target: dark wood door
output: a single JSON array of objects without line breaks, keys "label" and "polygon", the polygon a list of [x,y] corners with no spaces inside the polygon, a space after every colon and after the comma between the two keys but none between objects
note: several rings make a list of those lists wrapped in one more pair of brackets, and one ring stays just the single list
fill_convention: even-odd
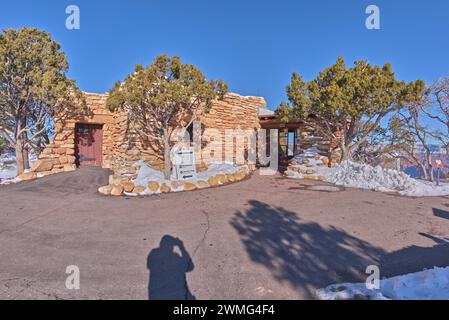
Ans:
[{"label": "dark wood door", "polygon": [[75,129],[76,131],[76,136],[75,140],[76,144],[76,155],[77,165],[102,166],[102,140],[103,134],[101,125],[91,124],[77,124]]}]

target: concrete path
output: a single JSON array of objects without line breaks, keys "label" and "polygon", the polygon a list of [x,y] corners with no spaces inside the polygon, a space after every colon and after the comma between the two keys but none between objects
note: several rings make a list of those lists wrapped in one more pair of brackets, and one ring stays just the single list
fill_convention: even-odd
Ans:
[{"label": "concrete path", "polygon": [[[148,299],[181,298],[212,299],[314,299],[316,289],[336,282],[365,281],[364,269],[371,264],[379,265],[382,277],[418,271],[435,266],[449,266],[449,197],[409,198],[373,192],[349,189],[336,192],[314,191],[309,188],[319,183],[290,180],[277,176],[261,176],[257,173],[243,182],[213,189],[140,198],[108,197],[96,193],[97,187],[107,183],[108,172],[100,169],[84,168],[73,172],[51,176],[35,181],[0,187],[0,299]],[[80,269],[80,290],[66,290],[66,268],[74,264]]]}]

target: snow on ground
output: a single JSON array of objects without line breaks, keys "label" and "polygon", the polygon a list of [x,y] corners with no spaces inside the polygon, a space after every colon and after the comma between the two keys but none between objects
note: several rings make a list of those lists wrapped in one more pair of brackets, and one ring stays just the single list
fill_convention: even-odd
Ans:
[{"label": "snow on ground", "polygon": [[[449,195],[449,183],[440,183],[440,187],[433,183],[426,181],[414,179],[403,172],[391,169],[384,169],[379,166],[373,167],[369,165],[349,161],[345,161],[334,168],[325,167],[320,159],[319,151],[316,147],[312,147],[293,159],[293,163],[297,163],[294,167],[303,170],[312,170],[317,172],[307,176],[322,176],[324,181],[341,186],[365,189],[383,192],[395,192],[405,196],[442,196]],[[292,178],[301,179],[305,176],[298,172],[288,169],[287,174]],[[302,164],[305,160],[308,164]]]},{"label": "snow on ground", "polygon": [[[292,160],[292,164],[293,162],[295,167],[302,171],[307,171],[311,170],[315,172],[307,175],[310,176],[326,176],[329,170],[329,168],[323,164],[323,156],[320,150],[315,146],[313,146],[302,153],[296,156]],[[304,175],[297,171],[287,170],[291,178],[302,179],[304,178]]]},{"label": "snow on ground", "polygon": [[[15,155],[11,153],[7,153],[7,154],[0,155],[0,184],[3,184],[16,183],[21,181],[21,179],[17,178],[17,169],[15,161]],[[34,155],[30,155],[30,163],[32,166],[32,163],[38,158]]]},{"label": "snow on ground", "polygon": [[5,181],[15,178],[17,175],[17,169],[15,163],[15,159],[14,155],[10,154],[2,154],[4,155],[0,155],[0,184],[5,183]]},{"label": "snow on ground", "polygon": [[415,179],[402,172],[390,169],[384,169],[379,166],[374,167],[349,161],[345,161],[338,166],[328,171],[325,181],[341,186],[359,188],[385,192],[396,192],[402,195],[409,196],[440,196],[449,195],[449,183],[441,183],[439,187],[434,183]]},{"label": "snow on ground", "polygon": [[316,293],[319,299],[326,300],[355,299],[365,298],[372,300],[449,300],[449,267],[444,268],[436,268],[410,274],[398,276],[386,279],[380,280],[380,288],[371,290],[367,288],[365,283],[353,283],[337,284],[329,286],[323,289],[319,289]]},{"label": "snow on ground", "polygon": [[[162,172],[150,167],[148,164],[143,161],[138,161],[133,165],[139,168],[138,170],[136,179],[133,182],[135,186],[143,186],[147,187],[149,182],[152,181],[157,182],[160,186],[164,183],[169,186],[171,185],[171,182],[176,180],[173,175],[170,180],[165,179]],[[215,176],[219,174],[229,174],[236,173],[242,170],[248,172],[248,168],[245,166],[235,166],[231,163],[213,163],[209,165],[206,171],[197,173],[196,178],[189,179],[185,180],[186,182],[195,183],[202,180],[207,181],[210,177]],[[184,190],[182,185],[180,185],[176,188],[171,190],[173,192],[178,192]],[[151,194],[153,193],[148,188],[141,194]]]}]

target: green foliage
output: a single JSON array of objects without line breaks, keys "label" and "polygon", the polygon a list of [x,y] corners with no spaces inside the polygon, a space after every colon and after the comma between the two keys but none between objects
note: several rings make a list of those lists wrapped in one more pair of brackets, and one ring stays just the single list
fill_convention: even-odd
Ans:
[{"label": "green foliage", "polygon": [[365,61],[356,61],[353,67],[347,68],[343,59],[339,57],[335,64],[319,73],[315,79],[307,83],[296,73],[292,75],[291,82],[286,89],[289,102],[282,102],[276,113],[281,121],[288,121],[292,119],[308,122],[312,116],[323,129],[323,134],[328,138],[332,139],[336,130],[343,130],[343,140],[339,143],[345,157],[351,157],[351,151],[367,140],[371,134],[375,132],[384,117],[411,102],[420,99],[425,89],[424,82],[420,80],[408,83],[396,79],[391,65],[387,64],[382,67],[372,66]]},{"label": "green foliage", "polygon": [[7,143],[5,138],[1,136],[0,137],[0,154],[4,153],[6,149],[6,143]]},{"label": "green foliage", "polygon": [[123,83],[117,82],[111,90],[107,103],[110,110],[125,106],[133,110],[139,110],[143,108],[151,113],[158,112],[157,118],[165,118],[181,112],[190,111],[204,103],[207,110],[211,105],[212,100],[217,97],[222,98],[227,91],[227,85],[220,81],[207,81],[201,71],[191,64],[182,64],[180,60],[176,55],[171,58],[165,55],[160,55],[154,59],[153,64],[146,68],[140,65],[136,65],[135,72],[129,75]]},{"label": "green foliage", "polygon": [[[66,74],[68,70],[68,64],[65,54],[60,49],[60,45],[51,39],[51,35],[41,30],[24,28],[19,30],[9,29],[0,34],[0,80],[2,91],[2,95],[1,106],[4,107],[9,102],[6,98],[22,103],[24,108],[38,108],[50,106],[59,106],[69,98],[70,94],[74,92],[74,81],[67,79]],[[9,95],[4,92],[8,91]]]},{"label": "green foliage", "polygon": [[[0,132],[7,140],[9,145],[16,150],[16,154],[33,147],[33,141],[41,139],[46,134],[47,124],[50,118],[63,108],[71,106],[75,99],[80,97],[81,93],[75,86],[74,81],[68,79],[66,75],[68,68],[68,63],[64,54],[60,49],[60,45],[51,39],[50,34],[33,28],[23,28],[19,30],[9,29],[0,33]],[[20,173],[22,168],[18,165]]]},{"label": "green foliage", "polygon": [[160,55],[154,59],[153,63],[146,68],[140,65],[136,66],[134,72],[128,75],[123,83],[117,82],[110,92],[107,102],[107,106],[111,111],[121,108],[127,110],[134,129],[142,136],[151,140],[152,147],[159,142],[161,147],[156,149],[163,149],[165,166],[164,174],[168,178],[170,167],[169,158],[170,138],[174,129],[178,127],[187,119],[192,119],[200,112],[208,112],[215,98],[222,99],[227,91],[227,85],[221,81],[207,81],[201,71],[191,64],[183,64],[177,56],[169,57],[165,55]]}]

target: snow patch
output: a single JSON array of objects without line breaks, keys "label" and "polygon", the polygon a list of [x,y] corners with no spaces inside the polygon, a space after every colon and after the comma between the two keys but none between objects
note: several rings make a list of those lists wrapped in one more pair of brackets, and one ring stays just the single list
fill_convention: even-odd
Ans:
[{"label": "snow patch", "polygon": [[[11,153],[0,155],[0,185],[5,184],[16,183],[21,181],[21,179],[17,177],[17,169],[15,161],[15,155]],[[30,158],[30,166],[37,160],[37,156],[31,153]]]},{"label": "snow patch", "polygon": [[[170,179],[165,179],[162,172],[151,167],[143,161],[138,161],[133,165],[138,168],[138,170],[136,179],[133,182],[135,186],[142,186],[146,187],[145,191],[139,194],[144,195],[153,193],[148,187],[148,183],[152,181],[156,182],[160,185],[164,184],[171,186],[172,181],[177,181],[173,175],[172,175]],[[220,174],[232,174],[244,170],[247,174],[249,170],[247,166],[236,166],[231,163],[224,162],[222,163],[213,163],[209,165],[207,170],[203,172],[197,173],[196,179],[188,179],[184,181],[195,184],[199,181],[207,181],[211,177]],[[173,189],[173,186],[171,189],[172,192],[178,192],[184,190],[182,185],[179,185],[178,188]],[[154,193],[161,193],[158,191]]]},{"label": "snow patch", "polygon": [[412,178],[406,174],[392,169],[384,169],[379,166],[373,167],[365,164],[361,164],[350,161],[344,161],[338,166],[328,171],[325,177],[325,181],[341,186],[365,189],[383,192],[396,192],[405,196],[440,196],[449,195],[449,184],[442,182],[439,187],[433,183]]},{"label": "snow patch", "polygon": [[442,196],[449,195],[449,183],[440,183],[440,187],[433,183],[415,179],[403,172],[391,169],[384,169],[379,166],[374,167],[369,165],[357,163],[352,161],[345,161],[333,168],[329,168],[322,163],[323,157],[319,149],[315,145],[295,157],[290,164],[297,170],[286,170],[286,175],[295,179],[303,179],[305,175],[297,171],[303,171],[312,170],[316,173],[306,175],[308,176],[322,176],[326,182],[332,183],[340,186],[364,189],[383,192],[392,192],[407,196]]},{"label": "snow patch", "polygon": [[426,270],[420,272],[384,279],[380,281],[380,288],[371,290],[367,288],[365,283],[354,283],[334,284],[323,289],[319,289],[316,293],[319,299],[324,300],[333,300],[358,299],[363,298],[371,300],[449,300],[449,267],[444,268],[437,268]]}]

